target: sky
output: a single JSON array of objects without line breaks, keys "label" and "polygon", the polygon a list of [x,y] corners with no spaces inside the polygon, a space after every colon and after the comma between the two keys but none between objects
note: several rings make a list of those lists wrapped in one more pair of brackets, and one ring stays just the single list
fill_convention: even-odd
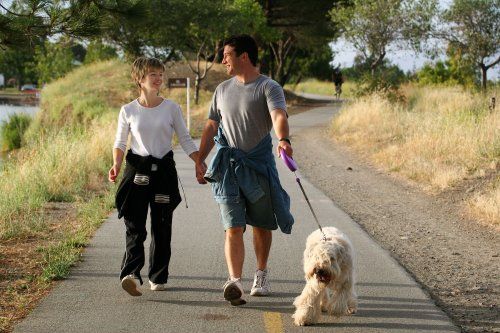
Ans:
[{"label": "sky", "polygon": [[[426,62],[435,62],[422,54],[415,54],[415,52],[409,51],[388,51],[386,57],[392,63],[396,65],[406,72],[421,68]],[[330,45],[335,54],[333,62],[333,66],[341,65],[341,67],[348,67],[352,66],[355,57],[357,53],[354,47],[348,43],[342,40]],[[489,80],[500,81],[500,64],[497,64],[494,68],[490,68],[487,73]],[[453,0],[439,0],[439,7],[442,9],[448,8]],[[441,55],[441,59],[445,59],[445,55]]]},{"label": "sky", "polygon": [[[411,51],[393,51],[387,53],[387,58],[391,63],[395,64],[405,72],[421,68],[426,62],[435,62],[422,54],[416,54]],[[330,45],[335,54],[333,61],[333,65],[336,66],[340,64],[341,67],[349,67],[353,65],[353,62],[357,52],[354,47],[343,41],[336,42]],[[498,64],[493,68],[491,68],[487,71],[489,80],[498,81],[500,80],[500,64]]]}]

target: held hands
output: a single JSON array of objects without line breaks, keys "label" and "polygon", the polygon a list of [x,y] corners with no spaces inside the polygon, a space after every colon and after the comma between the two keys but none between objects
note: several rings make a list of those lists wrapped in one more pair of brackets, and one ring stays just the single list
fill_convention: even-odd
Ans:
[{"label": "held hands", "polygon": [[114,164],[110,170],[109,169],[108,176],[108,180],[111,182],[115,183],[116,181],[116,179],[120,171],[120,166],[117,166],[115,163],[115,166]]},{"label": "held hands", "polygon": [[202,162],[198,161],[195,163],[196,177],[199,184],[206,184],[207,182],[204,178],[204,176],[207,170],[207,166],[205,162]]}]

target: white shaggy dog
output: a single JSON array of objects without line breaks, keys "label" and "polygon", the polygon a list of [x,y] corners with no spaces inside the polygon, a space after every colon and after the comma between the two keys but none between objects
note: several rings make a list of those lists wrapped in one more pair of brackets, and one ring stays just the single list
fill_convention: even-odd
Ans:
[{"label": "white shaggy dog", "polygon": [[[354,290],[354,271],[353,267],[354,255],[353,249],[348,237],[335,227],[327,227],[323,228],[327,240],[323,241],[323,235],[319,229],[310,234],[307,239],[304,254],[304,268],[306,284],[300,296],[295,299],[294,303],[296,310],[293,316],[295,324],[301,326],[317,323],[322,311],[338,316],[346,314],[354,314],[357,310],[357,297]],[[329,288],[334,293],[330,296]]]}]

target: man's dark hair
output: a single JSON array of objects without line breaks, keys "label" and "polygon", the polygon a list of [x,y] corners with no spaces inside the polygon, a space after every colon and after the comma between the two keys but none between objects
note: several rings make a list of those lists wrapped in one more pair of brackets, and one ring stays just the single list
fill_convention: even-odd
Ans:
[{"label": "man's dark hair", "polygon": [[240,35],[234,35],[226,39],[224,43],[224,46],[228,45],[234,48],[237,56],[239,56],[243,53],[246,52],[252,64],[255,66],[257,65],[258,57],[258,49],[256,41],[250,36],[246,34],[242,34]]}]

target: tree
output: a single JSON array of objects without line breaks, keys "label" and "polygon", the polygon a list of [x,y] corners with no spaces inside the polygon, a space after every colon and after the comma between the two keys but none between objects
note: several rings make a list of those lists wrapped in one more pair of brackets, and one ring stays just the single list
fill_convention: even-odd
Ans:
[{"label": "tree", "polygon": [[[216,7],[214,0],[208,13],[200,12],[197,20],[193,20],[188,29],[186,34],[187,40],[192,44],[182,51],[185,56],[190,68],[195,74],[195,103],[198,103],[199,90],[201,81],[205,78],[209,70],[218,59],[218,55],[224,39],[231,35],[244,33],[251,34],[265,33],[266,28],[264,15],[260,6],[253,0],[233,0],[229,1],[220,1]],[[190,54],[195,55],[197,64],[193,67],[189,62]],[[216,27],[213,27],[213,22],[206,22],[206,17],[211,17],[215,19]],[[204,59],[204,66],[201,66],[200,59]],[[196,45],[193,51],[192,45]]]},{"label": "tree", "polygon": [[326,44],[313,50],[300,49],[296,58],[295,67],[293,71],[293,75],[290,76],[290,81],[294,82],[294,84],[298,84],[302,78],[314,77],[320,80],[332,81],[333,69],[330,64],[330,63],[334,57],[330,45]]},{"label": "tree", "polygon": [[119,17],[111,17],[103,29],[103,39],[122,50],[126,59],[132,61],[136,58],[143,55],[146,47],[152,45],[151,36],[157,33],[159,28],[166,36],[170,35],[168,29],[161,29],[159,22],[163,22],[168,19],[172,19],[167,11],[160,10],[166,5],[166,2],[156,4],[154,0],[144,0],[142,4],[148,8],[155,8],[156,15],[149,10],[146,10],[143,16],[138,17],[134,20],[123,20]]},{"label": "tree", "polygon": [[262,49],[264,50],[261,63],[261,69],[283,86],[293,75],[297,75],[300,70],[297,63],[302,54],[309,53],[322,52],[323,48],[333,39],[335,31],[333,24],[327,14],[333,5],[333,1],[315,0],[258,0],[264,11],[268,28],[265,35],[260,35],[259,41]]},{"label": "tree", "polygon": [[437,6],[436,0],[381,0],[375,1],[353,0],[351,6],[343,6],[337,5],[330,11],[332,19],[340,28],[340,35],[362,53],[365,59],[371,59],[370,67],[374,76],[376,68],[380,65],[391,48],[401,48],[409,45],[416,50],[420,49],[421,43],[433,29],[433,19]]},{"label": "tree", "polygon": [[19,89],[24,83],[38,83],[38,78],[34,66],[34,50],[25,50],[9,49],[4,51],[0,51],[0,73],[3,73],[7,81],[8,79],[14,78]]},{"label": "tree", "polygon": [[[253,0],[212,0],[209,5],[203,0],[173,0],[166,4],[155,7],[165,13],[169,12],[171,16],[163,15],[164,19],[169,22],[163,22],[162,19],[157,20],[156,25],[161,25],[162,29],[151,29],[155,32],[151,39],[155,50],[162,47],[166,55],[175,56],[178,51],[186,61],[191,70],[195,75],[195,103],[198,104],[200,87],[202,82],[213,65],[218,59],[218,54],[224,39],[230,35],[240,33],[246,33],[250,34],[261,33],[266,29],[265,19],[261,7]],[[166,29],[170,34],[163,33]]]},{"label": "tree", "polygon": [[[200,86],[217,57],[219,42],[224,38],[226,21],[228,14],[223,1],[213,0],[210,5],[206,5],[204,0],[182,0],[176,3],[177,7],[176,12],[188,14],[189,15],[178,15],[178,22],[182,28],[180,35],[183,41],[178,46],[190,69],[195,74],[194,95],[194,102],[198,105]],[[194,67],[191,63],[192,59],[195,62]]]},{"label": "tree", "polygon": [[434,84],[445,83],[450,82],[451,74],[446,62],[442,61],[438,61],[434,64],[426,64],[416,73],[418,78],[419,83],[427,85],[428,84]]},{"label": "tree", "polygon": [[13,0],[11,7],[7,6],[7,1],[0,1],[0,49],[23,47],[29,46],[33,47],[38,39],[60,34],[73,37],[92,37],[100,34],[110,18],[119,17],[123,20],[131,20],[141,16],[145,9],[139,0],[117,0],[113,1],[103,0],[59,0],[55,1],[39,0]]},{"label": "tree", "polygon": [[94,40],[89,43],[87,47],[87,51],[84,60],[85,64],[91,63],[97,61],[108,60],[117,57],[116,50],[112,47],[103,43],[101,40]]},{"label": "tree", "polygon": [[482,75],[482,87],[485,91],[487,84],[487,71],[498,64],[500,60],[500,0],[454,0],[450,8],[444,12],[443,19],[450,24],[446,28],[442,36],[455,48],[460,51],[463,55],[468,57],[480,68]]},{"label": "tree", "polygon": [[46,41],[43,47],[36,47],[35,54],[36,70],[39,77],[39,81],[46,83],[63,76],[73,68],[73,53],[71,50],[71,43],[69,39],[64,39],[56,43]]},{"label": "tree", "polygon": [[477,76],[477,72],[475,69],[475,65],[467,57],[462,54],[460,50],[453,47],[449,44],[447,51],[448,58],[444,61],[438,61],[434,64],[427,64],[417,72],[418,81],[423,84],[439,84],[441,83],[454,85],[459,84],[468,87],[475,85]]}]

